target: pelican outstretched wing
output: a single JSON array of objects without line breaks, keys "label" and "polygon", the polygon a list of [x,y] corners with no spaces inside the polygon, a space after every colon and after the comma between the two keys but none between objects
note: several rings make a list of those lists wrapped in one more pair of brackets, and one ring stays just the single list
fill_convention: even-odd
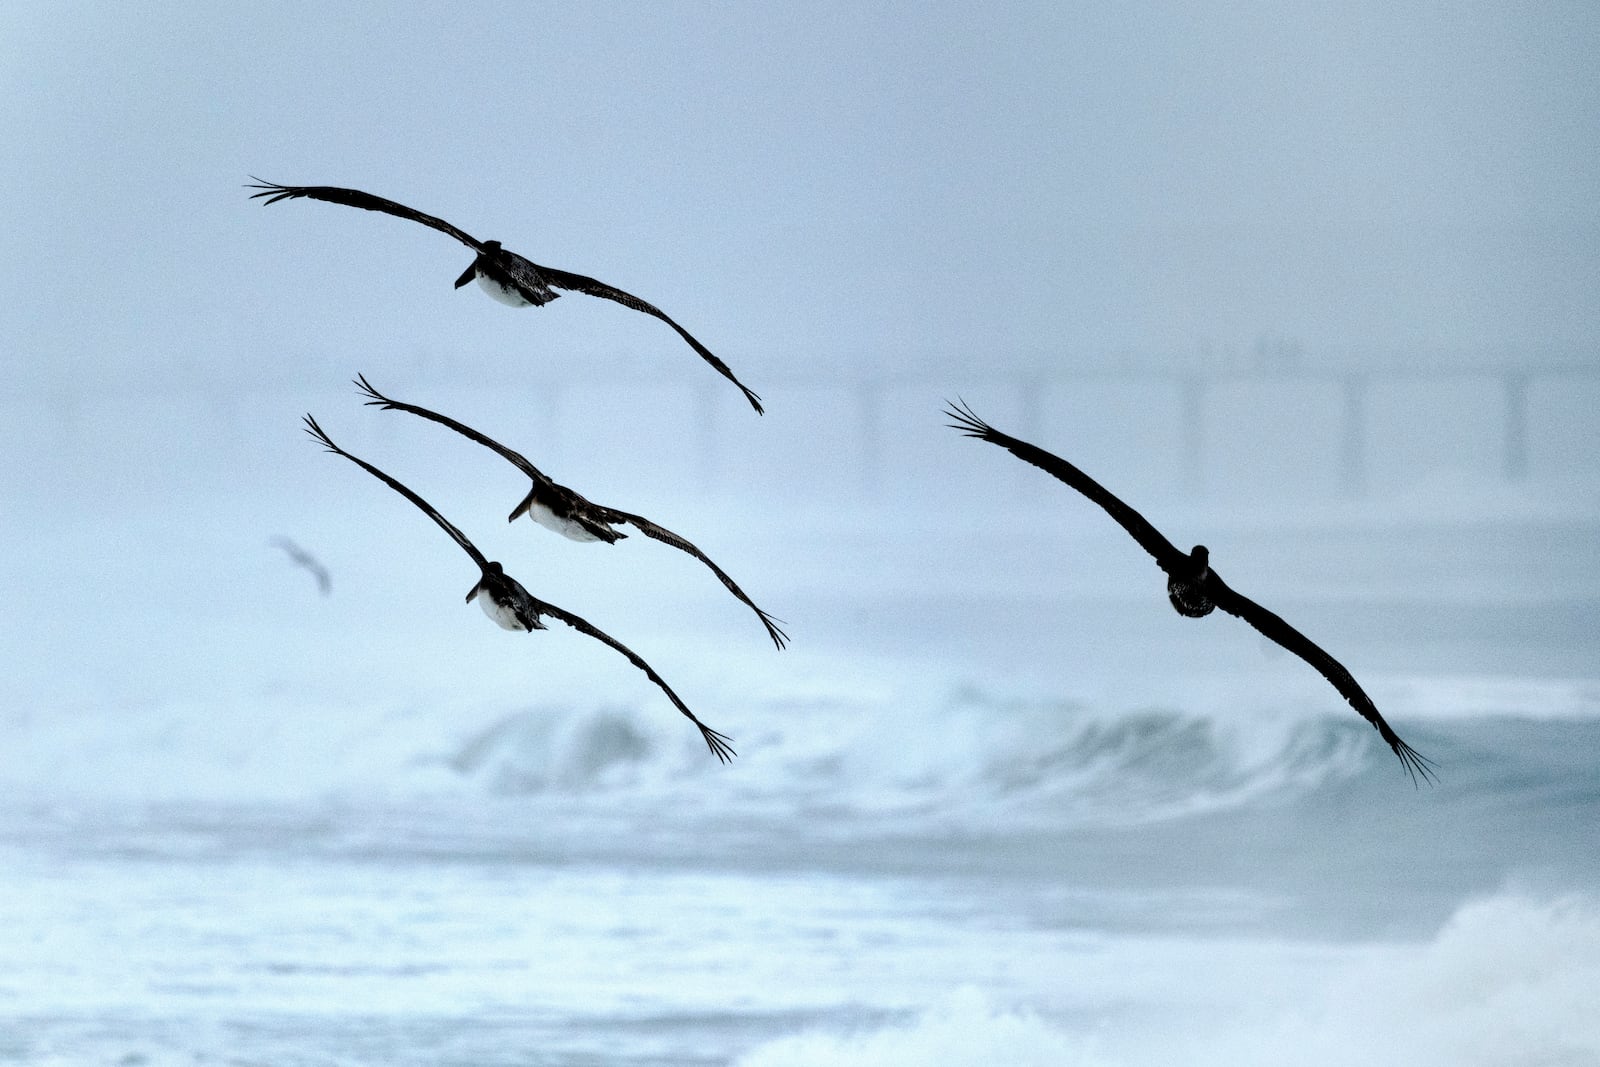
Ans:
[{"label": "pelican outstretched wing", "polygon": [[1073,488],[1101,507],[1139,543],[1166,572],[1185,574],[1190,570],[1189,557],[1180,551],[1138,512],[1126,504],[1075,465],[1049,452],[994,429],[977,416],[962,400],[947,407],[945,414],[955,420],[949,426],[965,434],[1002,447],[1024,461],[1037,467]]},{"label": "pelican outstretched wing", "polygon": [[253,194],[250,198],[267,198],[265,204],[270,205],[284,199],[306,198],[384,213],[419,223],[447,234],[476,251],[483,251],[483,243],[444,220],[426,214],[393,201],[358,190],[325,186],[289,186],[266,183],[252,176],[255,183],[245,187],[263,190]]},{"label": "pelican outstretched wing", "polygon": [[413,491],[381,470],[345,451],[333,443],[311,415],[307,414],[304,418],[306,432],[330,451],[355,463],[405,497],[432,519],[454,539],[482,570],[487,571],[488,560],[466,537],[462,532]]},{"label": "pelican outstretched wing", "polygon": [[536,482],[548,487],[554,486],[554,482],[521,454],[478,431],[449,417],[422,407],[393,400],[377,391],[362,374],[358,374],[354,382],[368,399],[365,403],[370,406],[378,406],[382,409],[404,411],[435,422],[453,430],[459,434],[496,452]]},{"label": "pelican outstretched wing", "polygon": [[[740,382],[726,364],[671,318],[653,305],[629,293],[590,277],[541,265],[528,263],[549,285],[613,301],[631,309],[656,317],[674,329],[705,361],[742,391],[756,412],[762,414],[764,410],[759,396]],[[513,265],[519,269],[522,265],[513,260]],[[514,278],[518,271],[512,270]]]},{"label": "pelican outstretched wing", "polygon": [[696,558],[706,565],[732,594],[756,613],[778,649],[784,649],[789,637],[778,624],[782,621],[776,619],[758,607],[729,576],[703,552],[685,538],[640,516],[596,505],[595,508],[607,522],[632,525],[646,536],[676,548]]},{"label": "pelican outstretched wing", "polygon": [[1245,621],[1263,635],[1302,659],[1317,670],[1359,714],[1376,728],[1384,742],[1391,747],[1414,782],[1420,777],[1424,780],[1434,780],[1433,763],[1405,743],[1390,726],[1352,675],[1340,662],[1275,613],[1227,586],[1213,569],[1205,582],[1205,592],[1220,609]]},{"label": "pelican outstretched wing", "polygon": [[670,700],[701,732],[710,750],[721,761],[727,764],[736,753],[731,746],[731,739],[703,723],[694,714],[644,659],[619,642],[580,617],[545,602],[536,600],[538,613],[555,618],[569,626],[608,645],[626,657],[663,691]]},{"label": "pelican outstretched wing", "polygon": [[[353,381],[369,399],[365,403],[386,410],[405,411],[438,423],[481,445],[491,449],[514,465],[535,483],[535,487],[509,515],[508,521],[514,521],[527,511],[536,496],[542,494],[562,497],[570,501],[574,509],[581,512],[598,511],[595,506],[573,490],[557,484],[522,455],[479,431],[449,417],[425,408],[393,400],[378,392],[361,374]],[[615,540],[627,536],[601,527],[594,530],[596,537],[603,540]]]}]

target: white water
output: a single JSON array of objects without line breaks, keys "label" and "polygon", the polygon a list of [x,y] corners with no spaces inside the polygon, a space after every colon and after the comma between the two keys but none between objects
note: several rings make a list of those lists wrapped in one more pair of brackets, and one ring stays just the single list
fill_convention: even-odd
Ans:
[{"label": "white water", "polygon": [[[1466,902],[1434,937],[1423,944],[1332,946],[1227,941],[1117,944],[1095,965],[1081,960],[1059,976],[1063,987],[1093,996],[1098,1010],[1088,1019],[1059,1014],[1077,998],[1052,992],[1021,1003],[970,984],[934,1000],[907,1023],[813,1032],[773,1040],[739,1058],[739,1067],[894,1067],[936,1063],[959,1067],[994,1064],[1103,1066],[1177,1062],[1202,1066],[1357,1063],[1434,1065],[1589,1064],[1600,1062],[1600,1029],[1593,1017],[1593,995],[1600,982],[1600,912],[1592,897],[1539,898],[1507,893]],[[1137,975],[1135,982],[1117,981],[1117,973]]]}]

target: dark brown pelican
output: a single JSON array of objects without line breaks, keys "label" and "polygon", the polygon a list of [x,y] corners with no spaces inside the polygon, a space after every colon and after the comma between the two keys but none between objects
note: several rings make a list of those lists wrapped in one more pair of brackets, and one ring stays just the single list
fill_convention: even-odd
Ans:
[{"label": "dark brown pelican", "polygon": [[784,648],[788,638],[775,619],[758,607],[720,567],[688,540],[643,517],[593,503],[575,491],[553,481],[519,453],[461,423],[433,411],[391,399],[377,391],[361,374],[354,381],[368,398],[367,405],[407,412],[441,424],[499,454],[531,479],[533,487],[507,518],[512,522],[526,512],[533,521],[574,541],[613,543],[628,536],[613,527],[617,524],[631,525],[645,535],[683,551],[703,562],[735,597],[753,610],[778,648]]},{"label": "dark brown pelican", "polygon": [[273,539],[273,543],[282,549],[294,563],[311,573],[322,595],[327,597],[331,592],[331,576],[325,566],[311,554],[287,537],[279,535]]},{"label": "dark brown pelican", "polygon": [[729,738],[701,722],[655,671],[638,655],[583,619],[532,596],[495,561],[490,561],[452,524],[410,489],[380,470],[336,446],[309,414],[304,418],[306,431],[327,450],[350,460],[384,482],[413,503],[451,536],[479,567],[481,577],[466,595],[466,601],[478,600],[484,613],[504,629],[515,631],[547,630],[540,616],[549,616],[608,645],[626,657],[663,691],[680,712],[698,727],[712,753],[725,764],[735,754]]},{"label": "dark brown pelican", "polygon": [[758,395],[738,381],[726,364],[662,311],[646,301],[593,278],[536,264],[502,247],[498,241],[481,241],[440,219],[360,190],[322,186],[299,187],[271,184],[257,180],[246,187],[263,190],[250,198],[265,198],[268,205],[290,198],[307,198],[390,214],[439,230],[473,249],[478,256],[454,283],[457,289],[474,280],[494,299],[514,307],[541,306],[561,296],[555,289],[571,290],[610,300],[657,318],[669,325],[708,363],[741,390],[758,414],[764,412]]},{"label": "dark brown pelican", "polygon": [[1399,738],[1346,668],[1283,619],[1229,587],[1210,566],[1207,547],[1198,545],[1185,555],[1143,517],[1071,463],[1037,447],[991,428],[962,403],[946,408],[951,428],[1001,447],[1070,486],[1100,506],[1146,550],[1168,576],[1168,597],[1175,609],[1187,617],[1203,617],[1218,607],[1250,624],[1262,634],[1307,662],[1328,680],[1360,715],[1373,725],[1400,760],[1411,779],[1433,779],[1432,763]]}]

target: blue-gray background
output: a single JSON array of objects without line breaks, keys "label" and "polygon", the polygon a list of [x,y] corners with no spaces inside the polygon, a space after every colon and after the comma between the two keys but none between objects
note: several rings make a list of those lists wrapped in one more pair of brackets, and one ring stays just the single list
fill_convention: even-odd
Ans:
[{"label": "blue-gray background", "polygon": [[[0,945],[0,1062],[877,1062],[1073,1062],[1346,1060],[1365,1041],[1424,1062],[1600,1062],[1600,1037],[1579,1000],[1600,965],[1593,785],[1600,615],[1600,307],[1600,16],[1590,4],[986,4],[261,5],[57,3],[0,7],[0,534],[6,938]],[[1000,452],[942,428],[939,406],[959,394],[994,423],[1075,460],[1340,655],[1444,778],[1420,794],[1322,681],[1230,620],[1176,620],[1147,561],[1087,503]],[[795,635],[781,655],[706,573],[662,545],[576,546],[501,519],[524,490],[512,469],[434,426],[360,408],[346,380],[362,370],[384,391],[477,424],[594,499],[648,515],[699,542]],[[368,189],[657,302],[767,400],[761,419],[660,322],[580,295],[516,312],[449,285],[471,255],[438,232],[332,204],[248,201],[248,178]],[[307,409],[344,445],[416,487],[531,588],[635,646],[742,755],[718,769],[635,671],[568,632],[512,638],[461,605],[472,566],[405,501],[299,435]],[[271,542],[286,535],[333,571],[327,599]],[[1379,985],[1396,1014],[1374,1022],[1360,992]]]}]

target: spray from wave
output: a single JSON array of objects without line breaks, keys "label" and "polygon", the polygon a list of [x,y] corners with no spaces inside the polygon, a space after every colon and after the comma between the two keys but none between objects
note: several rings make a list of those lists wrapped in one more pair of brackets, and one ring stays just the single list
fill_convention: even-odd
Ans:
[{"label": "spray from wave", "polygon": [[[1325,956],[1284,945],[1262,962],[1262,945],[1221,940],[1206,945],[1213,964],[1205,974],[1190,973],[1192,1003],[1107,1006],[1094,1018],[1064,1014],[1047,1001],[1024,1007],[1000,1004],[985,991],[967,986],[927,1006],[915,1019],[864,1029],[820,1029],[784,1037],[754,1049],[736,1062],[738,1067],[891,1067],[937,1063],[958,1067],[1005,1063],[1120,1067],[1161,1062],[1208,1067],[1334,1066],[1355,1063],[1407,1064],[1413,1067],[1497,1067],[1518,1064],[1582,1067],[1600,1062],[1600,1021],[1594,1010],[1594,991],[1600,987],[1600,909],[1591,897],[1545,899],[1509,892],[1467,903],[1424,945],[1365,945]],[[1220,996],[1214,986],[1216,975],[1227,975],[1227,988]],[[1159,994],[1184,998],[1183,986]]]},{"label": "spray from wave", "polygon": [[[6,783],[42,794],[274,801],[321,798],[528,798],[532,803],[582,795],[586,802],[656,800],[665,792],[695,790],[697,808],[728,804],[746,816],[770,813],[844,819],[1019,829],[1140,826],[1208,814],[1300,802],[1371,775],[1378,789],[1409,784],[1372,729],[1341,707],[1312,712],[1290,695],[1215,706],[1205,697],[1129,708],[1064,698],[1020,699],[965,686],[940,692],[774,696],[748,711],[737,737],[740,758],[728,769],[709,762],[696,733],[659,706],[615,701],[514,704],[467,693],[445,703],[332,705],[284,694],[241,702],[174,701],[151,707],[66,707],[4,715],[8,744],[0,757]],[[1412,720],[1407,729],[1419,748],[1438,760],[1445,779],[1433,796],[1472,781],[1501,790],[1525,779],[1565,780],[1579,771],[1571,756],[1600,725],[1590,714],[1554,719],[1509,719],[1486,708],[1473,718]]]}]

